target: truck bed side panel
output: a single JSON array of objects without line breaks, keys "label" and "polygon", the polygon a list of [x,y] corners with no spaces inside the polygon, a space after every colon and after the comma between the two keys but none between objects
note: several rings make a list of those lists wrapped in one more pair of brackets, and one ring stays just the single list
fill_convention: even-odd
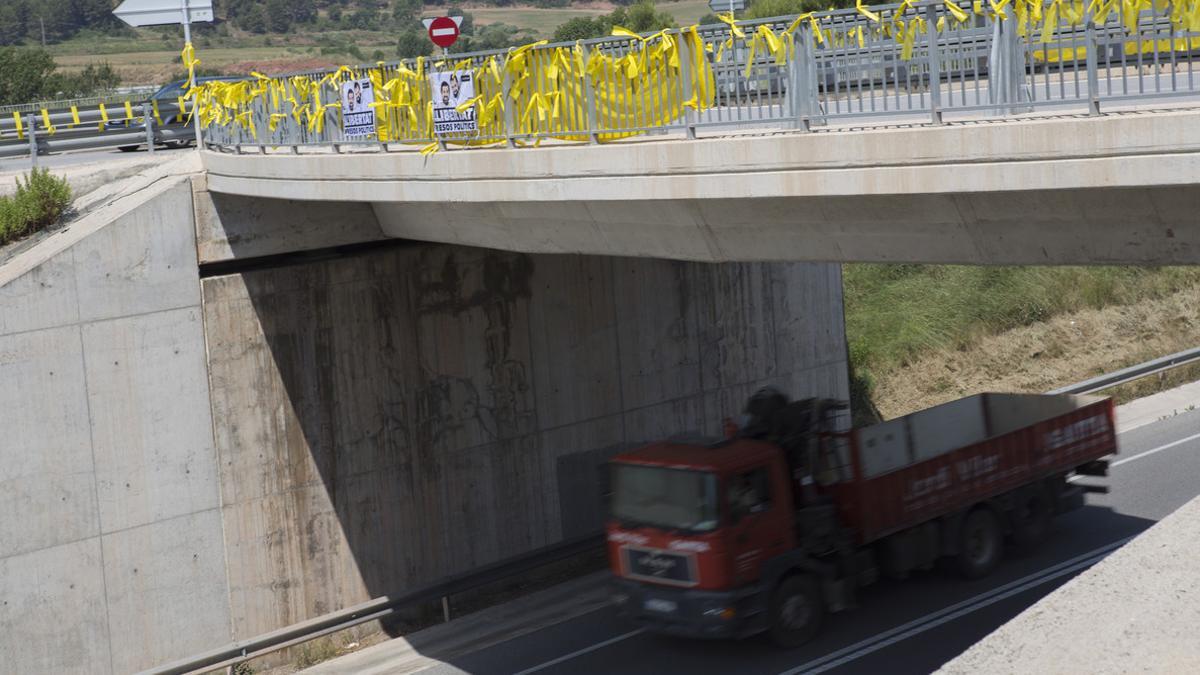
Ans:
[{"label": "truck bed side panel", "polygon": [[1112,402],[1106,399],[1032,425],[961,448],[898,470],[841,484],[834,494],[843,519],[858,531],[860,543],[865,543],[1053,475],[1116,452],[1116,441],[1112,421]]}]

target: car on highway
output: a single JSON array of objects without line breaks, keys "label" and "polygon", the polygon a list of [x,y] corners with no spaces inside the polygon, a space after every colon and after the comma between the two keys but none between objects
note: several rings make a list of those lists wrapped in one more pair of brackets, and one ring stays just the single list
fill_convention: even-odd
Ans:
[{"label": "car on highway", "polygon": [[[194,135],[180,132],[187,132],[187,116],[180,110],[178,99],[186,93],[188,80],[179,80],[164,85],[151,95],[148,100],[152,104],[157,103],[162,124],[155,124],[155,144],[170,148],[183,148],[195,143]],[[130,119],[109,120],[105,126],[106,131],[131,130],[145,130],[145,121],[141,115]],[[245,77],[205,76],[196,78],[197,84],[216,81],[239,81]],[[118,146],[122,152],[131,152],[143,147],[144,143]],[[165,128],[167,133],[162,133]]]}]

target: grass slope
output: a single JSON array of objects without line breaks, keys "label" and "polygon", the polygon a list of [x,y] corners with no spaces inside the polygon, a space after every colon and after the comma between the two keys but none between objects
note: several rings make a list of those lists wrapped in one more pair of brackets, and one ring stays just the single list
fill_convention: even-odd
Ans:
[{"label": "grass slope", "polygon": [[1200,297],[1200,268],[1065,267],[988,267],[856,264],[844,266],[847,334],[859,392],[869,394],[886,418],[994,386],[1014,390],[1039,391],[1167,353],[1194,345],[1195,300]]}]

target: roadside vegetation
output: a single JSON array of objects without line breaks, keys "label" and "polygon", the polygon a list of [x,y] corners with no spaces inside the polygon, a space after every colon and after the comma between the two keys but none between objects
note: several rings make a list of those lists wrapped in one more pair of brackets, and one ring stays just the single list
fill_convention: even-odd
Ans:
[{"label": "roadside vegetation", "polygon": [[0,196],[0,246],[46,228],[58,222],[70,203],[71,191],[65,179],[51,175],[47,169],[35,169],[23,180],[18,177],[16,193],[9,196]]},{"label": "roadside vegetation", "polygon": [[[1200,325],[1200,268],[1083,267],[990,267],[856,264],[844,266],[847,335],[854,374],[853,389],[861,410],[868,399],[888,418],[986,389],[1009,391],[1042,391],[1194,346]],[[1152,393],[1158,386],[1177,382],[1184,372],[1127,387],[1123,395]]]},{"label": "roadside vegetation", "polygon": [[[706,0],[501,0],[433,1],[408,0],[218,0],[215,4],[217,21],[193,25],[193,40],[205,69],[216,74],[244,74],[252,70],[269,74],[433,54],[434,50],[419,19],[439,15],[463,15],[462,35],[450,52],[503,49],[545,39],[575,40],[608,35],[615,24],[638,32],[717,21]],[[49,50],[64,77],[82,74],[85,69],[107,67],[126,85],[161,85],[179,69],[180,28],[173,26],[132,29],[112,17],[110,0],[0,0],[0,46]],[[854,5],[850,0],[754,0],[738,18],[757,18]],[[65,87],[59,97],[88,94],[69,94]]]}]

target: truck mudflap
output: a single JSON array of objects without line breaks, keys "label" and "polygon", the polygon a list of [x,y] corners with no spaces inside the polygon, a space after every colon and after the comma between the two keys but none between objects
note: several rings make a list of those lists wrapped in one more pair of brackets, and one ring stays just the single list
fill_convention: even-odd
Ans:
[{"label": "truck mudflap", "polygon": [[613,584],[613,601],[621,615],[637,624],[654,632],[692,638],[726,639],[745,637],[767,630],[766,596],[757,585],[731,591],[710,591],[675,588],[616,578]]}]

